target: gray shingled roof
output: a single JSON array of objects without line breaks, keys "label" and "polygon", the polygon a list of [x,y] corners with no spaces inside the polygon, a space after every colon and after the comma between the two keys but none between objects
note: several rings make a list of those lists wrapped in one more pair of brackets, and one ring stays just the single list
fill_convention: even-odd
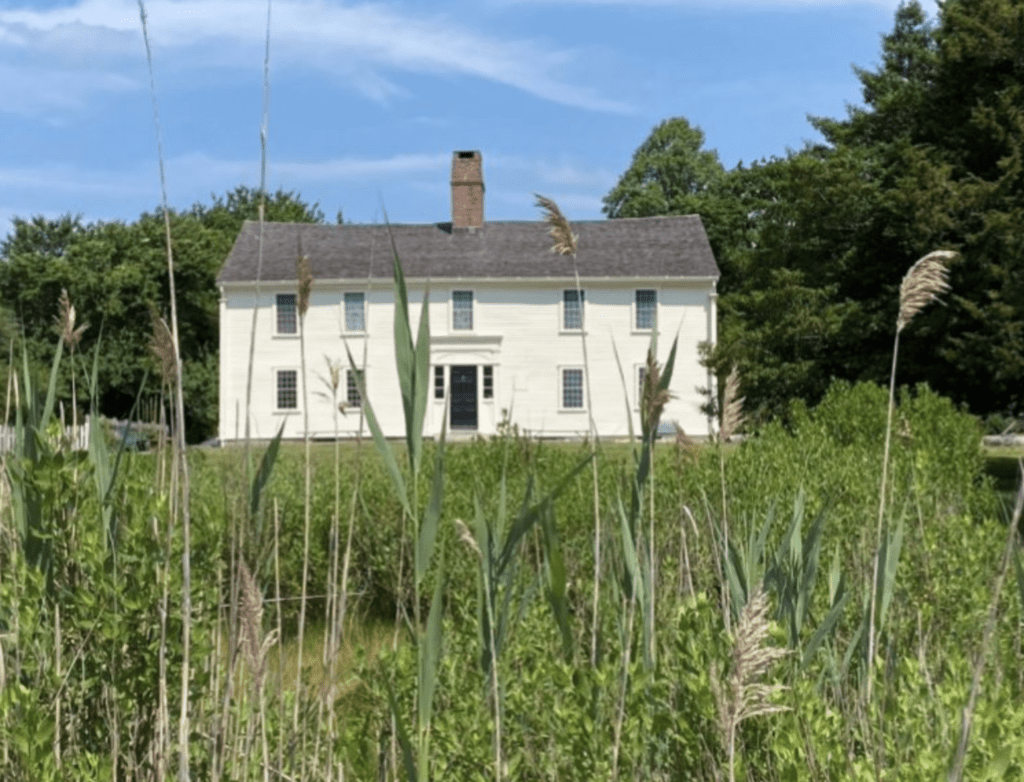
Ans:
[{"label": "gray shingled roof", "polygon": [[[572,276],[572,260],[552,253],[547,224],[540,222],[489,222],[475,233],[451,232],[450,224],[394,225],[390,227],[407,278],[535,278]],[[578,236],[580,277],[718,277],[719,272],[699,215],[578,222],[572,225]],[[388,227],[381,225],[350,225],[332,226],[265,222],[264,227],[262,281],[293,281],[300,237],[303,254],[310,258],[314,279],[365,279],[372,257],[374,278],[390,278],[392,273]],[[246,221],[217,279],[222,282],[242,282],[256,280],[259,223]]]}]

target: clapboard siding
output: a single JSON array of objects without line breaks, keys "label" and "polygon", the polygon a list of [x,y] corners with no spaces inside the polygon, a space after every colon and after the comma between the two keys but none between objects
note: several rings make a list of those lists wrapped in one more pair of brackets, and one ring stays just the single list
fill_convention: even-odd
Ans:
[{"label": "clapboard siding", "polygon": [[[561,329],[563,290],[575,287],[571,280],[506,281],[464,279],[430,284],[431,364],[493,366],[494,400],[482,400],[482,375],[478,369],[478,433],[492,434],[504,411],[510,411],[511,421],[533,435],[559,437],[584,435],[589,425],[586,412],[560,410],[559,369],[584,365],[579,332]],[[634,294],[638,287],[658,290],[659,360],[663,362],[677,333],[679,344],[671,391],[675,395],[662,419],[677,422],[690,434],[706,435],[708,423],[698,409],[703,400],[695,388],[709,385],[708,374],[698,363],[698,343],[714,339],[715,306],[714,281],[707,278],[584,280],[587,339],[595,421],[601,436],[620,437],[628,435],[627,407],[613,348],[614,340],[626,375],[628,404],[634,427],[640,426],[637,408],[637,369],[644,361],[651,333],[634,330]],[[387,437],[404,436],[404,425],[393,346],[394,293],[391,287],[375,280],[367,295],[366,335],[343,335],[344,291],[366,291],[365,282],[315,284],[304,326],[310,434],[314,437],[333,437],[334,425],[328,389],[321,378],[328,376],[325,357],[347,363],[346,344],[360,365],[366,345],[368,395]],[[284,421],[286,438],[303,437],[303,393],[299,337],[275,335],[275,294],[294,292],[294,284],[262,285],[259,299],[251,407],[252,437],[271,438]],[[220,436],[224,442],[244,437],[245,398],[254,289],[250,283],[228,281],[221,284]],[[286,413],[276,410],[276,370],[297,370],[299,409]],[[473,290],[473,330],[464,333],[452,327],[452,290]],[[428,435],[440,433],[445,403],[434,400],[431,387],[425,428]],[[423,296],[423,283],[409,283],[410,311],[415,331]],[[358,411],[350,409],[340,420],[340,433],[350,437],[358,427]],[[344,374],[339,398],[346,394]]]}]

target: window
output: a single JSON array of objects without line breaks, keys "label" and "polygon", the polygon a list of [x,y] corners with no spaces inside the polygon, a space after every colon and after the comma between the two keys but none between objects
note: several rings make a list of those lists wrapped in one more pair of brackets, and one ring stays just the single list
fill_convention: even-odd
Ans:
[{"label": "window", "polygon": [[445,369],[443,365],[434,365],[434,400],[443,400],[445,395],[445,384],[444,371]]},{"label": "window", "polygon": [[639,330],[647,330],[654,329],[656,325],[657,303],[657,290],[636,289],[635,312],[635,328]]},{"label": "window", "polygon": [[472,291],[453,291],[452,297],[453,307],[453,329],[458,330],[471,330],[473,327],[473,295]]},{"label": "window", "polygon": [[276,294],[276,312],[277,334],[297,334],[297,317],[296,294]]},{"label": "window", "polygon": [[644,394],[644,386],[646,367],[641,365],[638,369],[638,380],[637,403],[638,408],[643,404]]},{"label": "window", "polygon": [[583,410],[583,370],[578,368],[563,368],[561,372],[561,400],[563,409],[578,410]]},{"label": "window", "polygon": [[344,300],[345,330],[349,332],[361,332],[365,330],[365,295],[361,292],[345,292]]},{"label": "window", "polygon": [[361,370],[347,369],[347,402],[350,407],[360,407],[361,403],[361,395],[359,391],[358,381],[364,378],[366,374]]},{"label": "window", "polygon": [[580,330],[583,326],[583,320],[582,303],[585,303],[585,291],[574,289],[566,289],[563,293],[563,330]]},{"label": "window", "polygon": [[483,373],[482,398],[485,399],[493,399],[494,393],[493,370],[493,366],[487,365],[482,367]]},{"label": "window", "polygon": [[278,370],[276,378],[276,408],[279,410],[294,410],[298,408],[297,383],[297,370]]}]

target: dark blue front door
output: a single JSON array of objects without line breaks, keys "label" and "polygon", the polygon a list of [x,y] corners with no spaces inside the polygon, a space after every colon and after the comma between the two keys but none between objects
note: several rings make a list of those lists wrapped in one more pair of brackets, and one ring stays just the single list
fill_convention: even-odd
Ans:
[{"label": "dark blue front door", "polygon": [[476,429],[478,424],[477,417],[477,365],[472,365],[450,367],[450,383],[451,403],[450,424],[451,428],[467,428]]}]

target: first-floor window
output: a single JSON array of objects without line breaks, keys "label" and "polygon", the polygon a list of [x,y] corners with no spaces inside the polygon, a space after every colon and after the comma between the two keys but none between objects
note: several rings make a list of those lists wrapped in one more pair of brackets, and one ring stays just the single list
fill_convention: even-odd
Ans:
[{"label": "first-floor window", "polygon": [[297,388],[297,370],[277,370],[276,387],[277,409],[282,410],[292,410],[297,409],[298,405]]},{"label": "first-floor window", "polygon": [[483,374],[482,395],[483,399],[493,399],[494,393],[494,385],[493,366],[489,365],[486,365],[482,367]]},{"label": "first-floor window", "polygon": [[643,405],[644,393],[644,385],[646,370],[646,366],[640,366],[638,369],[638,383],[637,402],[638,406]]},{"label": "first-floor window", "polygon": [[582,409],[584,405],[583,388],[583,370],[576,368],[563,368],[561,371],[561,385],[562,407],[565,409]]},{"label": "first-floor window", "polygon": [[434,365],[434,400],[443,400],[445,395],[445,382],[444,373],[445,369],[443,365]]},{"label": "first-floor window", "polygon": [[365,379],[365,374],[363,370],[359,370],[347,369],[347,402],[349,406],[358,407],[361,405],[361,395],[359,389],[359,381]]}]

